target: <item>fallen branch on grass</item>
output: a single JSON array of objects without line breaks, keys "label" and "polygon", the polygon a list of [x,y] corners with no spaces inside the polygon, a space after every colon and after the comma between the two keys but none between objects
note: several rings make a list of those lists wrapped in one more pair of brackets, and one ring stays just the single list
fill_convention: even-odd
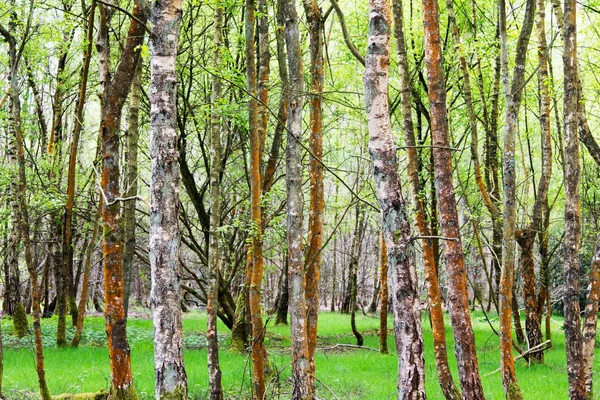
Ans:
[{"label": "fallen branch on grass", "polygon": [[[514,359],[515,361],[524,357],[532,353],[534,353],[547,350],[551,347],[551,340],[548,340],[544,342],[531,348],[526,351],[525,351]],[[501,368],[499,368],[483,376],[486,377],[490,376],[501,371]]]},{"label": "fallen branch on grass", "polygon": [[325,351],[329,351],[334,350],[338,348],[353,348],[369,350],[377,352],[379,352],[379,349],[363,346],[347,344],[336,344],[336,345],[329,347],[324,348],[320,348],[317,350]]}]

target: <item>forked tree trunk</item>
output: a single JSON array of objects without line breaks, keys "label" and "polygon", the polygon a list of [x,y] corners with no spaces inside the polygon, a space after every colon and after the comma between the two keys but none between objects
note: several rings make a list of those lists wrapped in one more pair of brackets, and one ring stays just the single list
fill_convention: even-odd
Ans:
[{"label": "forked tree trunk", "polygon": [[[308,228],[308,246],[306,254],[306,290],[307,322],[307,334],[309,365],[309,371],[312,380],[316,373],[314,356],[317,342],[317,328],[319,305],[319,280],[322,261],[321,250],[323,243],[324,200],[323,168],[321,161],[323,154],[323,137],[322,94],[324,86],[323,53],[323,23],[320,9],[316,0],[303,0],[304,7],[309,30],[310,60],[311,64],[310,69],[311,78],[309,99],[310,103],[310,125],[309,148],[311,153],[309,168],[310,194],[310,206]],[[310,384],[310,388],[314,390],[314,384]],[[314,392],[309,395],[314,397]]]},{"label": "forked tree trunk", "polygon": [[422,187],[419,176],[419,165],[410,100],[411,88],[405,42],[403,23],[404,18],[401,0],[394,0],[393,9],[395,21],[395,34],[397,43],[398,65],[400,74],[402,125],[408,157],[408,169],[409,181],[416,214],[415,221],[420,235],[424,237],[421,241],[421,251],[423,256],[433,336],[435,357],[439,383],[446,399],[460,399],[460,393],[452,377],[448,363],[444,318],[433,245],[433,239],[426,239],[432,234],[426,219],[425,205],[422,198]]},{"label": "forked tree trunk", "polygon": [[179,171],[177,141],[177,110],[176,105],[177,83],[176,59],[178,47],[178,39],[182,10],[181,0],[167,0],[154,3],[151,16],[152,32],[150,43],[151,61],[150,103],[150,118],[151,124],[149,149],[151,161],[151,180],[150,184],[151,202],[149,244],[152,281],[151,300],[154,330],[155,380],[155,391],[156,399],[187,399],[187,379],[183,357],[182,328],[182,314],[179,302],[179,287],[180,283],[179,268],[180,237],[179,222]]},{"label": "forked tree trunk", "polygon": [[578,72],[576,22],[576,0],[565,0],[564,7],[564,49],[563,54],[564,76],[564,133],[565,137],[564,152],[565,212],[564,261],[564,324],[570,399],[575,400],[586,399],[586,394],[579,300],[579,254],[581,230],[580,215],[580,194],[579,137],[577,128],[578,120]]},{"label": "forked tree trunk", "polygon": [[302,120],[304,79],[301,47],[300,43],[299,20],[294,0],[280,0],[280,5],[285,22],[285,34],[291,95],[287,129],[286,158],[287,220],[287,233],[289,280],[289,299],[290,327],[292,343],[292,399],[297,400],[309,400],[314,390],[311,386],[314,382],[310,375],[309,356],[307,338],[306,304],[304,286],[305,273],[304,266],[302,229],[303,225],[302,176]]},{"label": "forked tree trunk", "polygon": [[380,317],[379,336],[379,351],[383,354],[388,354],[387,333],[388,328],[387,323],[388,310],[389,306],[388,301],[389,292],[388,287],[388,268],[387,247],[385,241],[384,233],[382,231],[380,242],[380,274],[381,280],[380,303],[380,312],[379,319]]},{"label": "forked tree trunk", "polygon": [[109,49],[107,11],[106,6],[99,4],[100,17],[99,38],[97,43],[98,53],[102,54],[100,67],[101,82],[105,87],[101,112],[101,133],[103,146],[101,192],[103,203],[102,214],[105,297],[105,315],[111,375],[111,398],[120,400],[137,399],[131,370],[130,351],[127,339],[123,299],[124,295],[124,279],[122,257],[122,232],[120,220],[120,179],[119,162],[120,158],[119,131],[123,106],[128,94],[139,57],[139,49],[144,39],[147,16],[142,4],[136,1],[133,11],[135,18],[130,23],[127,39],[113,78],[109,72],[108,58],[104,56]]},{"label": "forked tree trunk", "polygon": [[372,159],[376,193],[382,213],[382,227],[388,252],[388,262],[392,269],[392,277],[395,340],[398,360],[397,393],[399,399],[425,399],[424,381],[425,373],[422,336],[418,296],[416,292],[417,281],[415,265],[410,254],[412,250],[409,224],[399,176],[397,156],[391,128],[388,101],[388,80],[390,56],[390,41],[391,27],[390,4],[388,0],[369,0],[370,13],[368,43],[363,80],[365,91],[365,102],[370,139],[369,150]]},{"label": "forked tree trunk", "polygon": [[[223,392],[221,380],[222,375],[219,364],[217,324],[220,259],[220,237],[219,233],[221,209],[220,198],[220,176],[222,168],[221,163],[221,129],[222,123],[220,105],[222,98],[222,88],[221,79],[216,73],[211,76],[211,139],[210,146],[211,150],[210,171],[210,231],[208,268],[209,278],[206,306],[207,318],[207,359],[210,393],[210,400],[223,400]],[[215,4],[214,19],[214,49],[213,54],[215,66],[220,69],[221,63],[223,19],[223,6],[220,1]]]},{"label": "forked tree trunk", "polygon": [[455,353],[457,357],[459,376],[463,394],[475,399],[484,398],[478,367],[474,336],[469,313],[466,282],[466,271],[459,227],[452,173],[452,153],[450,146],[446,106],[446,94],[439,24],[439,9],[437,0],[423,0],[423,16],[425,40],[425,63],[427,68],[428,94],[430,106],[430,122],[432,134],[432,149],[441,234],[445,237],[444,244],[444,251],[448,276],[448,297],[450,318],[455,339]]},{"label": "forked tree trunk", "polygon": [[518,40],[515,58],[515,65],[512,82],[509,82],[508,61],[508,47],[506,25],[506,8],[504,0],[499,0],[499,16],[502,70],[502,78],[506,102],[504,130],[504,209],[502,262],[503,266],[499,291],[500,299],[501,370],[504,389],[507,399],[523,399],[514,368],[512,328],[515,257],[516,193],[515,144],[515,135],[522,94],[525,83],[525,65],[528,45],[533,26],[536,5],[535,0],[527,0],[523,25]]}]

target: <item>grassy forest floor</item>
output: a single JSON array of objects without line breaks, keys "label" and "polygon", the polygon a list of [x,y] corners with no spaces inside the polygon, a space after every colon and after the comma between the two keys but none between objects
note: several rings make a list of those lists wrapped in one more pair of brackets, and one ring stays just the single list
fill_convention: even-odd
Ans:
[{"label": "grassy forest floor", "polygon": [[[316,355],[319,398],[331,399],[394,399],[397,363],[394,351],[393,336],[391,330],[388,338],[391,354],[385,355],[364,349],[339,348],[327,351],[319,350]],[[109,363],[102,317],[87,317],[81,346],[77,349],[55,347],[56,318],[43,320],[42,325],[44,336],[46,374],[52,394],[87,392],[93,392],[109,386]],[[568,388],[562,319],[553,316],[553,348],[547,351],[544,365],[529,365],[521,359],[516,362],[517,373],[526,399],[567,399]],[[13,335],[12,322],[4,318],[2,325],[4,340],[4,393],[10,399],[29,399],[36,392],[37,384],[31,334],[20,340]],[[207,397],[207,370],[204,332],[206,328],[205,313],[193,312],[184,316],[184,331],[185,359],[191,399],[203,399]],[[152,321],[148,318],[130,318],[128,322],[128,335],[130,342],[135,383],[141,399],[153,399],[153,358]],[[500,373],[485,376],[499,367],[499,340],[480,313],[476,312],[472,316],[477,343],[480,370],[487,399],[504,399]],[[272,326],[270,320],[266,342],[271,362],[278,373],[270,382],[268,391],[270,399],[289,398],[290,357],[289,346],[289,328],[285,326]],[[220,355],[224,389],[229,399],[244,399],[248,397],[251,378],[251,367],[246,356],[228,352],[229,332],[223,325],[219,326],[222,343]],[[350,329],[349,316],[325,312],[319,316],[319,348],[327,348],[339,343],[356,344]],[[429,399],[442,399],[435,369],[431,331],[425,317],[424,327],[426,366],[426,389]],[[377,348],[379,319],[361,315],[357,319],[358,328],[365,336],[365,346]],[[452,336],[447,322],[447,334],[451,367],[456,379],[456,363],[453,356]],[[493,324],[498,328],[497,318],[491,316]],[[69,341],[74,331],[71,327],[68,333]]]}]

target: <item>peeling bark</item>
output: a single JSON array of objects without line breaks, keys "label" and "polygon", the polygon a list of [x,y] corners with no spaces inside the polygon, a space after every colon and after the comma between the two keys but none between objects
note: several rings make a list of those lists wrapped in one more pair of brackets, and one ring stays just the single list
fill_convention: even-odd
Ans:
[{"label": "peeling bark", "polygon": [[152,283],[151,300],[154,330],[155,399],[187,399],[187,379],[183,357],[182,328],[182,314],[179,302],[179,259],[180,243],[179,214],[179,171],[177,141],[176,109],[177,81],[176,60],[178,45],[178,37],[182,12],[181,0],[155,1],[151,14],[152,32],[150,43],[151,61],[150,105],[150,136],[151,180],[150,184],[151,202],[149,245]]},{"label": "peeling bark", "polygon": [[382,211],[382,227],[388,252],[388,263],[392,270],[392,280],[395,338],[398,361],[397,391],[398,399],[425,399],[424,383],[425,373],[420,315],[416,290],[416,271],[411,254],[413,250],[408,219],[398,171],[398,162],[391,129],[388,101],[388,83],[391,27],[390,4],[388,0],[369,0],[370,13],[368,43],[363,80],[365,89],[365,102],[370,139],[369,150],[371,156],[377,197]]}]

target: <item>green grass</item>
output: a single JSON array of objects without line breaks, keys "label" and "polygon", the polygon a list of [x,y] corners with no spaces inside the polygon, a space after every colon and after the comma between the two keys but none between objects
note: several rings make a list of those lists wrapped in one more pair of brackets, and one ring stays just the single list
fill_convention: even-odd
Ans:
[{"label": "green grass", "polygon": [[[66,348],[60,349],[53,345],[57,319],[43,320],[42,324],[44,336],[46,374],[52,394],[96,391],[109,385],[108,353],[106,348],[103,318],[87,317],[81,346],[77,349]],[[395,395],[397,361],[394,352],[393,335],[389,334],[390,356],[367,350],[318,351],[316,358],[318,379],[341,399],[394,399]],[[568,399],[568,389],[562,321],[555,317],[553,321],[553,349],[547,351],[544,365],[527,365],[522,359],[516,362],[517,374],[526,399]],[[31,334],[22,340],[13,336],[11,320],[3,320],[2,326],[4,337],[4,392],[10,398],[25,398],[37,389],[37,378],[34,367],[35,356],[32,347]],[[205,399],[208,385],[204,332],[206,325],[205,314],[189,312],[184,319],[185,358],[191,398]],[[153,352],[151,319],[132,319],[128,323],[128,332],[131,348],[135,383],[140,396],[145,399],[153,398]],[[484,376],[499,367],[499,341],[480,314],[475,312],[472,317],[477,344],[480,370],[487,399],[504,399],[500,373]],[[248,396],[251,368],[246,356],[228,352],[229,331],[221,324],[219,330],[222,343],[220,354],[224,388],[229,398],[239,399]],[[279,374],[269,385],[270,393],[277,393],[278,387],[281,398],[289,398],[290,357],[289,350],[289,327],[269,325],[266,343],[269,350],[270,359]],[[335,313],[321,313],[319,323],[319,348],[339,343],[356,344],[350,330],[349,316]],[[434,363],[431,332],[428,321],[424,319],[424,329],[426,368],[426,389],[429,399],[442,399]],[[365,333],[365,346],[378,348],[377,330],[380,323],[377,318],[362,315],[357,318],[358,329]],[[319,398],[333,398],[326,387],[318,385]],[[456,363],[452,351],[449,350],[450,362],[457,384]],[[447,323],[448,350],[453,348],[452,336]],[[68,333],[69,339],[73,333],[72,328]],[[274,394],[268,398],[280,398]]]}]

